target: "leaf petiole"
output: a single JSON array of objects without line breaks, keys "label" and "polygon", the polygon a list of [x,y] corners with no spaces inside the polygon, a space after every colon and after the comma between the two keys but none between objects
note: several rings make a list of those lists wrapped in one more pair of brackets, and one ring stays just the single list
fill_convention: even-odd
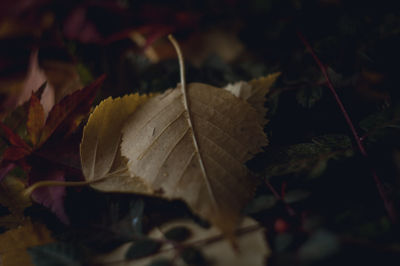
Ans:
[{"label": "leaf petiole", "polygon": [[105,179],[105,177],[99,179],[87,181],[51,181],[53,180],[40,181],[35,183],[24,190],[23,193],[24,196],[30,196],[33,192],[34,191],[39,188],[44,187],[63,186],[68,187],[83,186],[88,185],[99,182]]}]

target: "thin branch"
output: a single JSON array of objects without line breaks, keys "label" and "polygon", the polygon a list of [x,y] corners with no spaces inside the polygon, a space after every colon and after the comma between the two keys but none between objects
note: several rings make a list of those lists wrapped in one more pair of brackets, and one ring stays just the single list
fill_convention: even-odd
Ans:
[{"label": "thin branch", "polygon": [[271,184],[267,179],[265,182],[267,186],[275,197],[276,197],[276,199],[283,202],[287,211],[290,216],[295,216],[296,214],[295,210],[287,203],[285,201],[281,196]]},{"label": "thin branch", "polygon": [[[327,84],[337,103],[350,129],[355,140],[361,155],[367,159],[368,155],[360,137],[359,136],[351,119],[341,100],[336,91],[329,77],[327,70],[325,66],[318,57],[311,46],[302,34],[302,33],[298,31],[297,34],[300,39],[310,53],[316,63],[319,67],[323,75],[327,82]],[[389,198],[383,184],[382,183],[375,170],[371,166],[371,173],[378,189],[379,194],[383,201],[388,215],[392,222],[395,223],[397,219],[397,215],[396,215],[393,202]]]}]

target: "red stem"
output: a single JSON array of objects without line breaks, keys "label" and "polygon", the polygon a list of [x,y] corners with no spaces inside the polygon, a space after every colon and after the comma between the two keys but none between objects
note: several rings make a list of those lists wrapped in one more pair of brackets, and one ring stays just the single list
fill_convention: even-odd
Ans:
[{"label": "red stem", "polygon": [[[327,83],[326,83],[333,95],[350,129],[357,144],[358,148],[360,152],[363,157],[368,158],[368,155],[364,146],[360,138],[350,117],[337,93],[329,77],[327,70],[325,66],[318,57],[311,46],[302,34],[301,32],[297,32],[297,35],[308,50],[315,61],[319,67]],[[397,219],[393,203],[389,198],[381,181],[376,172],[374,168],[371,167],[371,173],[378,189],[379,194],[383,201],[387,212],[389,217],[394,224]]]},{"label": "red stem", "polygon": [[276,197],[276,199],[283,202],[287,211],[290,216],[295,216],[296,214],[296,213],[292,207],[287,203],[285,202],[284,197],[283,199],[271,184],[267,179],[265,182],[267,186],[275,197]]}]

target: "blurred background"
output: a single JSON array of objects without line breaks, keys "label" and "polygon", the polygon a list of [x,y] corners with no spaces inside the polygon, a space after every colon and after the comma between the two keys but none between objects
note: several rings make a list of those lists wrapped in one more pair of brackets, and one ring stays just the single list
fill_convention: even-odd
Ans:
[{"label": "blurred background", "polygon": [[[400,126],[399,77],[400,17],[394,1],[330,0],[247,0],[196,1],[192,0],[151,1],[118,0],[114,1],[2,0],[0,4],[0,118],[8,120],[15,130],[19,127],[17,119],[10,122],[10,113],[29,99],[33,90],[44,89],[41,100],[47,112],[64,97],[88,84],[104,73],[108,76],[97,96],[95,104],[109,96],[118,96],[135,92],[145,93],[165,90],[179,83],[179,69],[175,51],[165,36],[172,32],[184,52],[188,82],[201,82],[220,87],[232,82],[260,77],[278,71],[282,73],[267,99],[269,123],[266,128],[270,143],[266,150],[249,163],[249,167],[283,195],[296,211],[295,219],[287,213],[283,204],[276,201],[267,186],[262,186],[246,211],[268,228],[267,239],[273,252],[267,265],[323,265],[356,264],[396,265],[400,259],[399,225],[389,220],[366,163],[373,164],[389,197],[398,211],[400,196]],[[104,208],[91,208],[93,202],[121,202],[130,196],[102,196],[90,190],[85,196],[73,191],[66,199],[66,207],[73,223],[88,226],[94,217],[104,215]],[[368,163],[359,155],[350,131],[318,67],[299,36],[307,40],[321,61],[326,65],[329,76],[361,136],[369,154]],[[151,224],[162,216],[165,203],[148,212],[145,222]],[[116,235],[108,235],[96,244],[105,246],[108,238],[115,240]],[[89,237],[83,242],[89,246],[97,242]],[[148,200],[149,207],[161,205]],[[125,202],[125,211],[130,208]]]}]

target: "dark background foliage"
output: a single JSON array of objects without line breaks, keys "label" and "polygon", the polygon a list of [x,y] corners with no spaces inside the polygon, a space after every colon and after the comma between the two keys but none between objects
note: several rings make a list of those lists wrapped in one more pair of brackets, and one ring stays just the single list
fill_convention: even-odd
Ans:
[{"label": "dark background foliage", "polygon": [[[245,49],[232,60],[226,60],[217,53],[209,53],[200,64],[187,59],[187,80],[222,86],[230,82],[254,78],[276,71],[283,72],[267,99],[269,124],[265,128],[271,144],[247,165],[263,180],[254,199],[244,211],[267,228],[267,240],[273,250],[267,265],[323,265],[356,264],[397,265],[400,258],[398,220],[390,220],[370,170],[375,170],[383,185],[385,195],[395,207],[395,213],[399,213],[400,187],[400,113],[398,85],[400,34],[400,17],[394,3],[387,1],[301,0],[201,1],[25,1],[2,1],[0,5],[0,21],[17,21],[17,30],[11,35],[0,35],[0,79],[25,75],[31,50],[39,49],[39,66],[49,59],[77,64],[82,81],[86,84],[105,72],[108,76],[96,99],[96,103],[108,96],[118,96],[129,93],[159,91],[176,86],[178,78],[178,64],[173,54],[153,63],[145,54],[145,48],[154,45],[162,55],[166,34],[171,33],[193,54],[200,53],[188,40],[216,29],[233,32]],[[182,202],[166,202],[162,200],[132,195],[106,194],[86,188],[67,188],[65,203],[66,212],[70,219],[70,226],[65,226],[46,208],[35,204],[24,213],[49,225],[59,243],[47,247],[53,252],[58,252],[72,261],[84,262],[93,254],[107,251],[146,232],[155,225],[177,217],[190,217],[201,223],[205,223],[193,216]],[[299,34],[306,38],[319,58],[326,66],[331,80],[363,141],[369,155],[366,159],[360,154],[351,132],[318,66],[300,39]],[[40,258],[55,259],[50,256],[34,255],[51,253],[44,247],[31,249],[36,265],[49,265]],[[139,32],[146,41],[143,45],[130,41],[132,31]],[[9,92],[1,90],[0,99],[5,113]],[[80,128],[74,146],[78,148]],[[7,208],[0,208],[0,214],[7,213]]]}]

